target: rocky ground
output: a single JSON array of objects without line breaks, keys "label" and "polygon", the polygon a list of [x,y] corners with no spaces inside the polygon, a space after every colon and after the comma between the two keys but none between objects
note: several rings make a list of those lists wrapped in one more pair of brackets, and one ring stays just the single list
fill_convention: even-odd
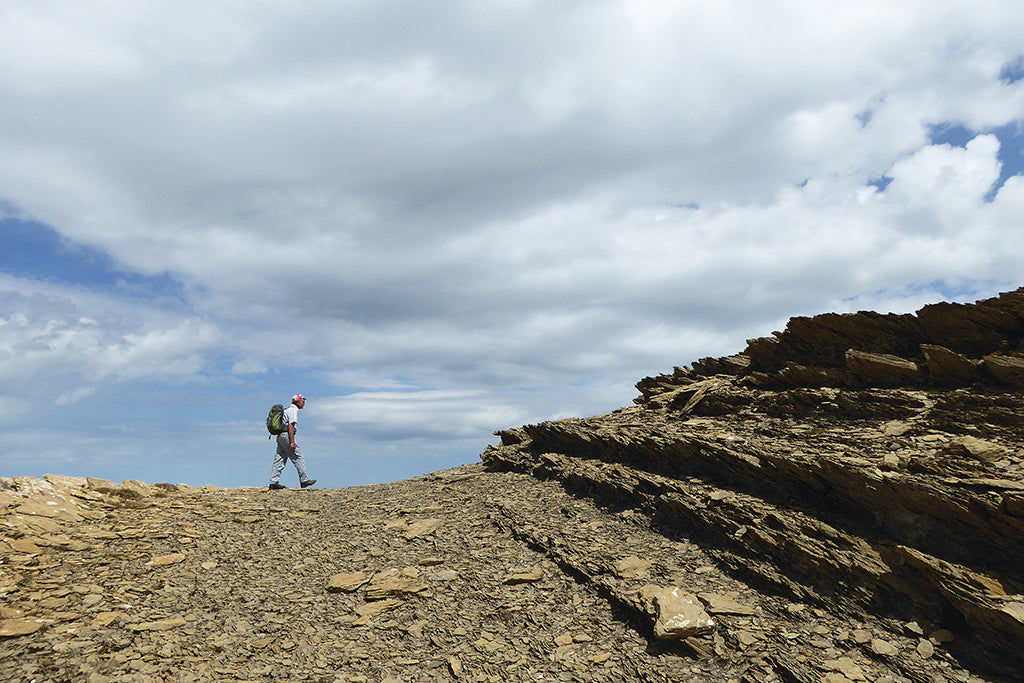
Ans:
[{"label": "rocky ground", "polygon": [[401,482],[338,490],[217,489],[63,477],[0,479],[0,679],[21,681],[706,681],[744,683],[976,683],[1024,679],[1024,294],[1024,289],[971,305],[939,304],[902,316],[867,313],[794,318],[783,333],[750,342],[745,352],[642,379],[636,404],[602,416],[541,423],[500,431],[501,445],[485,449],[480,463]]},{"label": "rocky ground", "polygon": [[[695,542],[661,535],[635,510],[600,508],[591,499],[571,495],[557,482],[471,465],[407,481],[339,490],[182,489],[53,477],[55,488],[37,480],[6,480],[0,574],[0,679],[15,681],[727,681],[982,681],[946,654],[939,635],[920,624],[858,619],[760,592],[739,580]],[[627,588],[682,586],[698,596],[715,629],[685,641],[658,638]]]}]

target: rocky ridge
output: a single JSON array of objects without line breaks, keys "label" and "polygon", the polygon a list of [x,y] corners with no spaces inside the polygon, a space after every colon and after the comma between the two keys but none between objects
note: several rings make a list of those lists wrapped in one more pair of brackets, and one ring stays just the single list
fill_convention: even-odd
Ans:
[{"label": "rocky ridge", "polygon": [[970,305],[936,304],[911,315],[851,314],[793,318],[782,333],[751,341],[739,355],[706,359],[639,382],[635,405],[597,417],[554,421],[504,430],[478,463],[401,482],[334,490],[221,489],[56,476],[0,479],[0,679],[93,681],[686,681],[872,683],[1024,680],[1024,545],[1024,459],[1021,418],[1024,401],[1024,289]]},{"label": "rocky ridge", "polygon": [[[889,632],[906,634],[908,622],[923,626],[920,655],[940,649],[970,670],[1018,681],[1024,674],[1024,419],[1024,289],[969,305],[935,304],[910,315],[863,313],[793,318],[782,333],[750,341],[742,353],[724,358],[707,358],[668,374],[640,380],[637,405],[594,418],[563,420],[501,431],[502,444],[482,454],[488,465],[557,480],[570,490],[608,505],[640,511],[668,538],[696,544],[714,557],[716,565],[759,588],[833,613],[881,620]],[[599,583],[605,576],[566,556],[567,562]],[[632,586],[609,588],[622,601],[630,601]],[[815,680],[812,672],[792,674],[798,680]],[[900,657],[875,652],[878,658],[898,662]]]}]

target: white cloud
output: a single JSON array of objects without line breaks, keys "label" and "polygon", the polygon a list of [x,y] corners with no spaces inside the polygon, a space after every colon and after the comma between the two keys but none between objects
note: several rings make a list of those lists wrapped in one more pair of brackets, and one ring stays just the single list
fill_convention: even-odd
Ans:
[{"label": "white cloud", "polygon": [[58,396],[54,403],[59,406],[71,405],[95,393],[95,386],[82,386],[77,387]]},{"label": "white cloud", "polygon": [[967,211],[980,209],[986,193],[999,176],[999,164],[996,157],[999,145],[994,135],[982,135],[973,139],[963,148],[952,148],[947,145],[934,145],[923,147],[912,156],[895,163],[890,172],[894,180],[887,190],[888,200],[904,209],[915,209],[919,207],[930,207],[938,221],[944,214],[958,223]]},{"label": "white cloud", "polygon": [[495,430],[514,423],[527,415],[513,406],[503,405],[479,391],[451,391],[431,390],[414,392],[361,392],[347,396],[323,399],[308,409],[320,430],[332,431],[338,429],[370,439],[399,440],[427,436],[437,438],[459,439],[468,436],[488,435]]},{"label": "white cloud", "polygon": [[[143,379],[193,380],[203,366],[202,355],[221,343],[216,327],[211,323],[131,303],[119,298],[87,293],[78,288],[2,276],[0,283],[0,377],[7,387],[27,386],[32,397],[52,400],[57,405],[72,404],[95,391],[95,382],[125,382]],[[67,385],[82,381],[82,386],[69,389]]]}]

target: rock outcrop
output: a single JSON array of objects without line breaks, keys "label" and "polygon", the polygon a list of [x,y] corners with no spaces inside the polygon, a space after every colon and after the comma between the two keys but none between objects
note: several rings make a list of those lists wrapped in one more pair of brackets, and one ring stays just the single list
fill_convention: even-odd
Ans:
[{"label": "rock outcrop", "polygon": [[[501,431],[501,446],[488,448],[482,457],[489,466],[559,481],[568,489],[607,506],[641,511],[668,540],[697,545],[752,586],[852,619],[871,617],[895,626],[915,623],[942,634],[940,648],[957,662],[976,671],[1017,680],[1024,676],[1024,390],[1024,289],[971,305],[939,304],[927,306],[914,315],[838,314],[792,319],[783,332],[750,341],[743,353],[725,358],[706,358],[667,374],[640,380],[636,405],[594,418],[561,420]],[[566,551],[565,563],[602,586],[604,575]],[[608,588],[608,592],[628,604],[631,589]]]},{"label": "rock outcrop", "polygon": [[476,464],[401,482],[338,490],[217,489],[65,477],[0,479],[0,680],[146,681],[296,680],[309,681],[733,681],[737,683],[904,683],[1024,680],[1024,289],[971,305],[935,304],[912,315],[832,314],[791,320],[784,332],[749,342],[742,354],[702,360],[638,382],[636,404],[604,415],[507,428]]}]

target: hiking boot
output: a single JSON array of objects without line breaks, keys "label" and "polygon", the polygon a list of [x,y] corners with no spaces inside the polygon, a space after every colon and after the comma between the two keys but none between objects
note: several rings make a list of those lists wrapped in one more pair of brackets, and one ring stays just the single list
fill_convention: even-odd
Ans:
[{"label": "hiking boot", "polygon": [[301,488],[305,488],[311,486],[315,484],[317,480],[313,479],[305,482],[300,482],[300,486]]},{"label": "hiking boot", "polygon": [[275,482],[276,483],[273,483],[269,484],[268,489],[273,490],[278,490],[288,488],[285,486],[280,484]]}]

